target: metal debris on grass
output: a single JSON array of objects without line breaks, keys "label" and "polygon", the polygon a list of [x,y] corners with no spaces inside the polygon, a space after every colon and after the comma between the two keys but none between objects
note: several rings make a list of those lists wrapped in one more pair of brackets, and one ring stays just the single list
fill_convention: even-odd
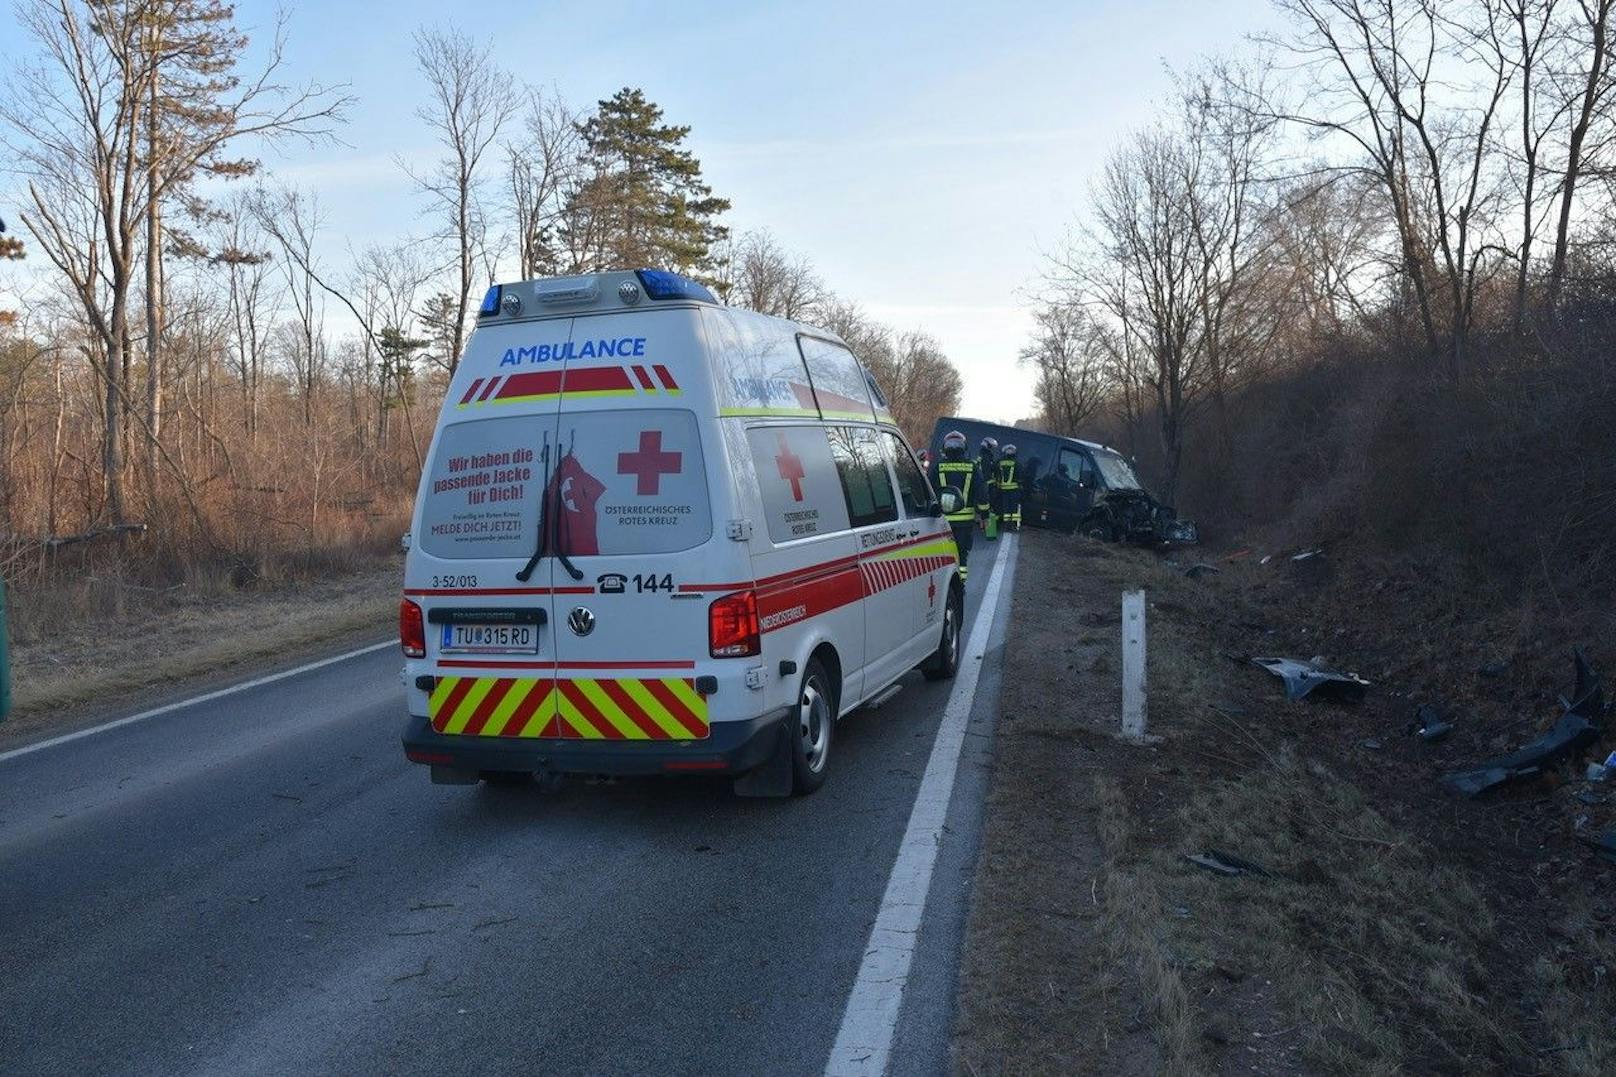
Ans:
[{"label": "metal debris on grass", "polygon": [[1217,849],[1209,848],[1202,854],[1183,854],[1186,860],[1214,873],[1228,877],[1233,877],[1248,874],[1267,877],[1269,873],[1260,866],[1250,861]]},{"label": "metal debris on grass", "polygon": [[1597,736],[1597,730],[1581,715],[1567,713],[1561,717],[1549,731],[1511,754],[1462,771],[1449,773],[1442,778],[1443,783],[1466,795],[1473,797],[1502,784],[1538,775],[1546,767],[1592,742]]},{"label": "metal debris on grass", "polygon": [[1588,662],[1582,650],[1578,648],[1573,652],[1575,679],[1572,695],[1569,700],[1562,696],[1561,702],[1567,713],[1577,715],[1592,720],[1602,717],[1606,709],[1605,696],[1601,679]]},{"label": "metal debris on grass", "polygon": [[1570,698],[1560,697],[1565,711],[1548,731],[1510,755],[1485,762],[1475,767],[1445,775],[1441,780],[1450,787],[1473,798],[1497,786],[1539,774],[1547,767],[1574,754],[1597,739],[1600,729],[1590,720],[1603,716],[1606,710],[1604,693],[1599,676],[1592,669],[1579,649],[1574,654],[1575,684]]},{"label": "metal debris on grass", "polygon": [[1454,728],[1452,723],[1443,718],[1441,711],[1434,704],[1426,703],[1418,706],[1414,723],[1410,728],[1410,733],[1428,742],[1434,742],[1447,736]]},{"label": "metal debris on grass", "polygon": [[1325,668],[1318,660],[1308,661],[1279,657],[1257,657],[1250,660],[1283,680],[1288,700],[1294,701],[1306,698],[1328,698],[1355,703],[1362,699],[1371,684],[1354,673],[1343,673]]},{"label": "metal debris on grass", "polygon": [[1593,839],[1579,834],[1577,840],[1594,849],[1597,855],[1605,860],[1616,863],[1616,828],[1609,828]]}]

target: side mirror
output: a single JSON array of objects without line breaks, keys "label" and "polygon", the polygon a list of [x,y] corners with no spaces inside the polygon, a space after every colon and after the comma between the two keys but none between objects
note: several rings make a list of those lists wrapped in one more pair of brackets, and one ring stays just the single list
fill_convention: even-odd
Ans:
[{"label": "side mirror", "polygon": [[940,494],[939,501],[934,503],[935,515],[952,515],[961,511],[965,508],[964,501],[956,490],[951,487],[945,487]]}]

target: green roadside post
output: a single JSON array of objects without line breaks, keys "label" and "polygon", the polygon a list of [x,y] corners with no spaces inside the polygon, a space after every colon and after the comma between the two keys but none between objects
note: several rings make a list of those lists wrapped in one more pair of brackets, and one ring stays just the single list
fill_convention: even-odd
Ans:
[{"label": "green roadside post", "polygon": [[8,642],[9,635],[7,613],[6,594],[4,580],[0,578],[0,720],[4,720],[11,707],[11,687]]}]

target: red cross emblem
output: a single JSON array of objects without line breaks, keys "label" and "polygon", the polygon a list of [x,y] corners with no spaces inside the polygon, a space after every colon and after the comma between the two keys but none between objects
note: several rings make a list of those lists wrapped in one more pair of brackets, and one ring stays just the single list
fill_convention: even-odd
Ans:
[{"label": "red cross emblem", "polygon": [[806,474],[801,459],[790,450],[785,435],[782,431],[778,436],[779,453],[775,458],[779,475],[784,480],[790,483],[793,500],[798,503],[804,500],[802,482]]},{"label": "red cross emblem", "polygon": [[935,602],[935,598],[937,590],[935,581],[935,577],[928,577],[928,602],[929,606],[934,606]]},{"label": "red cross emblem", "polygon": [[682,468],[682,456],[681,452],[663,451],[661,446],[662,432],[657,430],[648,430],[639,432],[638,451],[619,453],[617,460],[617,474],[636,476],[636,494],[640,496],[657,495],[660,491],[660,477],[665,474],[679,474]]}]

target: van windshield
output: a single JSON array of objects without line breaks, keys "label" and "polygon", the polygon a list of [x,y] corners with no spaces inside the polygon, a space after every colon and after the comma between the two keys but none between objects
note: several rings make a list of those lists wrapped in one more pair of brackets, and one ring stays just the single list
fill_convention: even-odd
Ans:
[{"label": "van windshield", "polygon": [[1143,489],[1128,462],[1118,454],[1096,451],[1092,455],[1106,487],[1110,489]]},{"label": "van windshield", "polygon": [[703,544],[711,537],[712,525],[704,463],[695,416],[689,410],[646,410],[565,413],[558,424],[555,415],[531,415],[472,420],[443,427],[423,486],[419,541],[424,552],[440,558],[528,558],[537,544],[540,504],[552,515],[550,538],[571,558],[677,552]]}]

